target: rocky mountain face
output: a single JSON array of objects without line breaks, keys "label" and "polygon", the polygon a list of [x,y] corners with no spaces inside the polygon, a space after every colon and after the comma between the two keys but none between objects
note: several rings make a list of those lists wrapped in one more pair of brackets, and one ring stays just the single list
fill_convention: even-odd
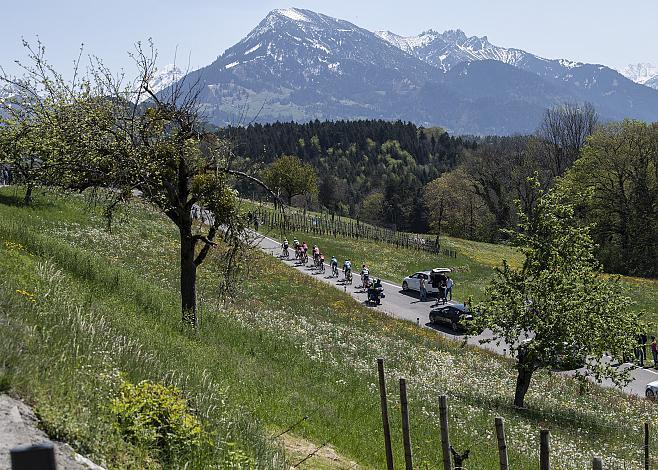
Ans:
[{"label": "rocky mountain face", "polygon": [[252,121],[377,118],[409,120],[424,126],[439,125],[455,133],[484,134],[508,134],[534,131],[546,108],[564,102],[591,101],[605,119],[635,118],[649,120],[658,120],[658,92],[634,82],[608,67],[561,60],[545,59],[519,49],[508,49],[492,45],[486,37],[469,37],[462,31],[426,32],[414,37],[403,37],[390,32],[371,32],[346,21],[302,9],[285,9],[271,11],[255,29],[211,64],[186,76],[185,83],[200,83],[202,108],[210,121],[219,125]]}]

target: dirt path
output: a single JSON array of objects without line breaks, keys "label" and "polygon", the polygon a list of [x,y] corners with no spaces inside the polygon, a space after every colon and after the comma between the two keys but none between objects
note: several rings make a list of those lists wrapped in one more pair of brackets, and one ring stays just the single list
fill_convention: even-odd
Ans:
[{"label": "dirt path", "polygon": [[87,459],[76,453],[66,444],[50,441],[46,434],[38,428],[38,421],[32,410],[23,402],[4,394],[0,394],[0,470],[7,470],[11,469],[10,449],[20,446],[52,442],[55,447],[57,469],[85,469],[102,470],[102,467],[96,465]]}]

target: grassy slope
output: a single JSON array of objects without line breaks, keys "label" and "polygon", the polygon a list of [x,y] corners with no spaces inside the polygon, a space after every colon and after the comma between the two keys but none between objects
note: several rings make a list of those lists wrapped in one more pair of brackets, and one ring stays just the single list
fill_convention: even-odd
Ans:
[{"label": "grassy slope", "polygon": [[[340,453],[366,467],[382,468],[383,457],[374,363],[380,355],[387,361],[396,461],[402,462],[399,411],[395,380],[402,375],[409,379],[412,434],[417,465],[435,467],[439,457],[437,394],[445,391],[450,395],[452,436],[456,448],[471,448],[471,467],[481,469],[496,468],[493,416],[505,416],[514,468],[535,468],[539,426],[552,429],[555,468],[583,468],[592,453],[605,454],[612,469],[639,464],[639,425],[653,410],[652,404],[592,388],[587,396],[580,396],[575,381],[541,374],[528,393],[529,412],[510,409],[515,370],[503,359],[448,342],[433,334],[367,309],[337,291],[256,253],[249,262],[251,276],[241,284],[236,302],[225,304],[216,295],[219,255],[215,253],[200,274],[200,296],[203,306],[203,326],[196,336],[179,328],[177,302],[176,233],[160,216],[134,206],[110,235],[94,211],[85,211],[81,201],[39,197],[51,202],[29,209],[0,203],[0,336],[12,338],[0,345],[0,353],[10,372],[12,388],[33,401],[50,431],[64,437],[101,462],[120,467],[131,462],[142,467],[145,456],[116,437],[106,407],[119,370],[135,380],[147,378],[180,384],[191,397],[208,427],[257,454],[262,466],[275,469],[280,459],[262,435],[258,421],[271,431],[285,429],[307,416],[292,432],[319,445],[330,442]],[[36,293],[32,303],[16,288]],[[11,203],[3,189],[3,200]]]}]

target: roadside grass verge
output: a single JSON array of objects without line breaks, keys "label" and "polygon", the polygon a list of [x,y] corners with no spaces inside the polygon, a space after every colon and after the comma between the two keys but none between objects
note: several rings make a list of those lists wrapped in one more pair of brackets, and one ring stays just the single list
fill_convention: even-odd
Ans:
[{"label": "roadside grass verge", "polygon": [[[51,434],[62,437],[99,462],[115,467],[158,465],[138,449],[130,447],[117,435],[107,410],[119,372],[134,382],[145,379],[175,384],[184,390],[208,429],[214,431],[216,448],[191,463],[199,468],[226,457],[232,447],[224,444],[233,441],[263,468],[284,468],[277,439],[269,439],[292,426],[291,435],[317,447],[327,443],[345,458],[367,468],[385,467],[375,364],[377,356],[386,358],[395,458],[399,466],[403,459],[397,378],[407,377],[410,396],[412,439],[417,468],[436,468],[440,458],[438,394],[450,395],[452,442],[460,450],[471,448],[470,468],[497,469],[493,418],[505,416],[511,464],[516,468],[537,468],[539,427],[551,428],[554,468],[586,468],[593,453],[605,456],[608,468],[637,468],[640,464],[641,425],[648,418],[653,431],[658,425],[654,404],[590,386],[583,395],[577,381],[546,373],[538,374],[529,393],[527,411],[511,408],[515,372],[509,360],[456,343],[363,306],[342,293],[257,252],[249,253],[247,272],[228,301],[217,290],[222,248],[216,249],[198,275],[202,325],[197,333],[180,327],[177,288],[177,233],[162,217],[137,203],[125,209],[121,222],[108,233],[99,214],[81,198],[45,194],[38,197],[49,204],[27,208],[0,204],[0,335],[11,339],[0,344],[5,373],[13,390],[32,401]],[[293,452],[288,465],[300,456]],[[316,468],[311,457],[306,468]]]}]

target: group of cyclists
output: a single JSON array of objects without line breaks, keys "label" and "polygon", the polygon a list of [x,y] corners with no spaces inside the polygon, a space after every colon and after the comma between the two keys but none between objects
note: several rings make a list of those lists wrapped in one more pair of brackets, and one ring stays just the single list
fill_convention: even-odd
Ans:
[{"label": "group of cyclists", "polygon": [[[384,297],[382,284],[380,279],[376,279],[371,283],[369,268],[364,263],[360,273],[362,285],[361,283],[362,288],[367,290],[368,294],[368,300],[380,304],[382,298]],[[308,254],[309,248],[306,242],[301,242],[294,238],[292,247],[295,253],[295,257],[300,263],[304,265],[308,263]],[[325,257],[321,252],[317,245],[313,245],[312,251],[314,266],[321,272],[325,273]],[[345,284],[352,284],[352,264],[350,259],[346,259],[343,264],[344,278]],[[332,256],[330,262],[331,272],[331,276],[338,278],[338,261],[336,257]],[[289,248],[290,248],[288,240],[284,239],[282,246],[282,258],[286,259],[290,258]]]}]

